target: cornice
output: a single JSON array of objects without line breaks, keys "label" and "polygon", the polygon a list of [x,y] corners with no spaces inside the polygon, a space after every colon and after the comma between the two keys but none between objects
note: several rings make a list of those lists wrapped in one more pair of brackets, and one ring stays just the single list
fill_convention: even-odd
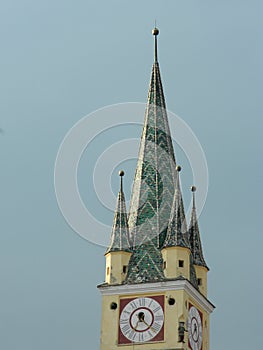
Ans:
[{"label": "cornice", "polygon": [[180,279],[178,280],[157,282],[153,283],[133,284],[111,285],[107,285],[105,284],[98,286],[98,288],[103,296],[118,295],[128,295],[141,294],[162,292],[171,291],[183,290],[184,291],[197,302],[197,304],[210,314],[216,307],[198,291],[192,285],[188,280],[184,279]]}]

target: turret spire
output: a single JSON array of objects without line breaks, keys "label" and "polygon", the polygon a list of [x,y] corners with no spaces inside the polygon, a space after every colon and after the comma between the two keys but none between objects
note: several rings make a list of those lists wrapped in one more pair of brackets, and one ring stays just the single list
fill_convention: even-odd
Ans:
[{"label": "turret spire", "polygon": [[202,266],[208,268],[206,264],[205,260],[203,256],[202,249],[201,240],[200,236],[198,223],[196,210],[195,197],[196,187],[192,185],[191,189],[193,198],[192,199],[192,210],[190,223],[189,232],[189,239],[192,253],[193,257],[193,264],[195,265]]},{"label": "turret spire", "polygon": [[176,181],[176,185],[173,203],[172,206],[170,220],[168,226],[166,239],[164,243],[164,247],[168,247],[177,246],[181,247],[190,248],[188,238],[187,228],[184,210],[182,195],[180,185],[180,179],[179,174],[181,170],[180,166],[176,167],[177,172]]},{"label": "turret spire", "polygon": [[111,242],[106,252],[107,253],[115,251],[130,251],[129,237],[129,233],[127,215],[125,200],[123,189],[123,180],[124,172],[122,169],[119,173],[120,179],[120,189],[118,195],[116,209],[113,224],[111,238]]}]

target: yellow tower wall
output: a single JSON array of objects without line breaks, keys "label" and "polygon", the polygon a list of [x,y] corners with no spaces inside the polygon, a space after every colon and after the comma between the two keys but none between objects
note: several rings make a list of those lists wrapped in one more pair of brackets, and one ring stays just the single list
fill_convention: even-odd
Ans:
[{"label": "yellow tower wall", "polygon": [[199,280],[199,284],[201,280],[201,284],[198,285],[200,291],[206,298],[207,296],[207,274],[208,270],[207,268],[202,266],[194,265],[196,273],[197,279]]},{"label": "yellow tower wall", "polygon": [[[181,276],[182,276],[188,279],[190,278],[189,273],[190,275],[190,270],[189,266],[190,262],[190,251],[188,248],[178,247],[168,247],[163,249],[162,250],[162,256],[164,264],[164,273],[166,278],[175,278]],[[183,261],[183,267],[179,267],[179,261]]]},{"label": "yellow tower wall", "polygon": [[[195,290],[194,294],[189,293],[184,289],[179,290],[169,290],[157,292],[147,292],[135,294],[127,293],[112,295],[102,295],[102,309],[101,332],[101,345],[100,350],[116,350],[120,349],[131,350],[158,350],[168,349],[185,350],[190,349],[188,345],[188,333],[185,331],[185,343],[178,343],[178,331],[179,321],[183,321],[185,323],[185,327],[187,330],[187,322],[188,312],[191,305],[195,306],[200,312],[202,316],[203,332],[203,337],[202,350],[209,350],[209,313],[212,312],[213,306],[210,306],[211,310],[202,306],[200,302],[196,301],[200,299],[195,297],[196,292],[202,300],[206,299],[200,295],[200,293]],[[120,308],[120,299],[125,298],[131,298],[156,296],[159,295],[164,295],[164,312],[165,316],[164,327],[164,341],[143,343],[118,344],[118,343]],[[175,298],[175,305],[169,305],[169,298]],[[115,310],[111,309],[111,305],[113,302],[117,304],[117,308]],[[130,286],[126,286],[127,290]]]},{"label": "yellow tower wall", "polygon": [[127,268],[131,254],[132,253],[122,251],[119,251],[115,252],[111,252],[107,254],[106,255],[106,265],[105,278],[105,282],[109,284],[121,284],[124,280],[126,278],[127,272]]},{"label": "yellow tower wall", "polygon": [[[185,297],[182,292],[168,292],[162,293],[153,293],[130,295],[123,295],[121,298],[133,298],[147,296],[147,297],[159,295],[165,295],[165,318],[164,341],[156,343],[155,342],[143,343],[144,344],[135,343],[123,345],[118,345],[119,320],[120,312],[119,307],[120,303],[120,296],[103,296],[102,306],[103,314],[102,312],[101,333],[101,350],[114,350],[118,349],[137,350],[141,349],[145,350],[162,349],[175,349],[173,348],[183,349],[181,343],[178,343],[178,320],[181,319],[187,315],[187,311],[185,307],[183,309],[182,305],[185,305]],[[173,297],[176,301],[175,305],[169,305],[168,302],[169,297]],[[117,310],[111,310],[110,306],[112,302],[116,302],[118,306]]]}]

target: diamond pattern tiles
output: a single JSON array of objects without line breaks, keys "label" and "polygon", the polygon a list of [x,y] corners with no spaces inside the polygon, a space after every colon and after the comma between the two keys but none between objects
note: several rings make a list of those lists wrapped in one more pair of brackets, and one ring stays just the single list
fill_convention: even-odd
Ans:
[{"label": "diamond pattern tiles", "polygon": [[158,63],[154,63],[152,73],[148,97],[148,102],[146,110],[145,118],[140,147],[136,172],[134,181],[130,208],[129,221],[129,226],[134,247],[135,247],[150,239],[155,239],[159,248],[159,234],[167,228],[174,191],[175,167],[175,161],[174,154],[167,117]]},{"label": "diamond pattern tiles", "polygon": [[179,172],[181,170],[180,167],[177,167],[179,170],[177,173],[176,186],[171,212],[170,220],[168,225],[167,234],[164,244],[164,247],[171,247],[178,246],[188,248],[190,248],[188,237],[187,227],[185,215],[183,202],[182,195],[180,187],[180,183]]},{"label": "diamond pattern tiles", "polygon": [[140,245],[132,255],[129,262],[127,279],[126,280],[127,283],[137,283],[152,282],[157,281],[164,280],[162,255],[151,240],[144,244]]},{"label": "diamond pattern tiles", "polygon": [[127,281],[137,283],[164,278],[162,267],[162,259],[160,249],[162,242],[160,238],[165,236],[169,220],[174,194],[176,172],[175,167],[175,159],[169,127],[163,91],[160,74],[159,66],[156,61],[153,65],[143,130],[141,140],[137,166],[134,180],[131,201],[129,219],[130,238],[133,245],[134,251],[129,264]]},{"label": "diamond pattern tiles", "polygon": [[194,266],[194,261],[192,251],[190,254],[190,281],[196,289],[199,289],[198,284],[198,282],[195,269]]},{"label": "diamond pattern tiles", "polygon": [[192,253],[193,257],[193,264],[200,266],[204,266],[204,267],[208,268],[206,264],[205,260],[203,256],[201,241],[197,217],[195,203],[195,189],[194,187],[193,194],[193,206],[191,216],[189,231],[189,239]]},{"label": "diamond pattern tiles", "polygon": [[[106,252],[106,254],[110,252],[117,251],[130,251],[130,246],[128,238],[129,237],[129,233],[127,215],[125,200],[122,183],[122,176],[121,179],[121,185],[120,190],[118,194],[116,209],[113,224],[111,238],[111,242]],[[125,174],[123,172],[119,172],[123,175]]]}]

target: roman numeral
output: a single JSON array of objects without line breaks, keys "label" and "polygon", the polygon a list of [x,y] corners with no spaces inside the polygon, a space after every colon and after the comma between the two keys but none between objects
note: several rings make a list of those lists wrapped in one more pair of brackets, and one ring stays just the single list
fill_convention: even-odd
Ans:
[{"label": "roman numeral", "polygon": [[151,304],[153,303],[153,299],[152,299],[149,304],[148,306],[150,309]]},{"label": "roman numeral", "polygon": [[151,328],[155,333],[156,331],[156,333],[160,331],[161,327],[158,323],[155,322]]},{"label": "roman numeral", "polygon": [[150,339],[154,336],[150,331],[149,329],[147,332],[150,338]]},{"label": "roman numeral", "polygon": [[157,306],[153,311],[153,313],[154,313],[158,312],[161,308],[161,306]]},{"label": "roman numeral", "polygon": [[129,335],[128,333],[128,338],[133,341],[135,339],[136,335],[135,331],[134,330],[130,330]]},{"label": "roman numeral", "polygon": [[142,308],[142,305],[144,308],[145,304],[145,298],[140,298],[139,300],[139,304]]},{"label": "roman numeral", "polygon": [[157,315],[156,317],[155,315],[155,320],[158,321],[162,321],[164,318],[164,316],[162,315]]},{"label": "roman numeral", "polygon": [[138,338],[139,342],[143,342],[144,340],[144,333],[139,333],[139,340]]},{"label": "roman numeral", "polygon": [[137,307],[136,303],[133,301],[131,302],[130,303],[130,304],[132,308],[132,309],[136,309]]},{"label": "roman numeral", "polygon": [[124,335],[125,333],[125,335],[128,334],[130,331],[130,325],[128,324],[123,327],[121,329]]},{"label": "roman numeral", "polygon": [[120,322],[120,324],[127,324],[129,321],[129,319],[121,319]]}]

